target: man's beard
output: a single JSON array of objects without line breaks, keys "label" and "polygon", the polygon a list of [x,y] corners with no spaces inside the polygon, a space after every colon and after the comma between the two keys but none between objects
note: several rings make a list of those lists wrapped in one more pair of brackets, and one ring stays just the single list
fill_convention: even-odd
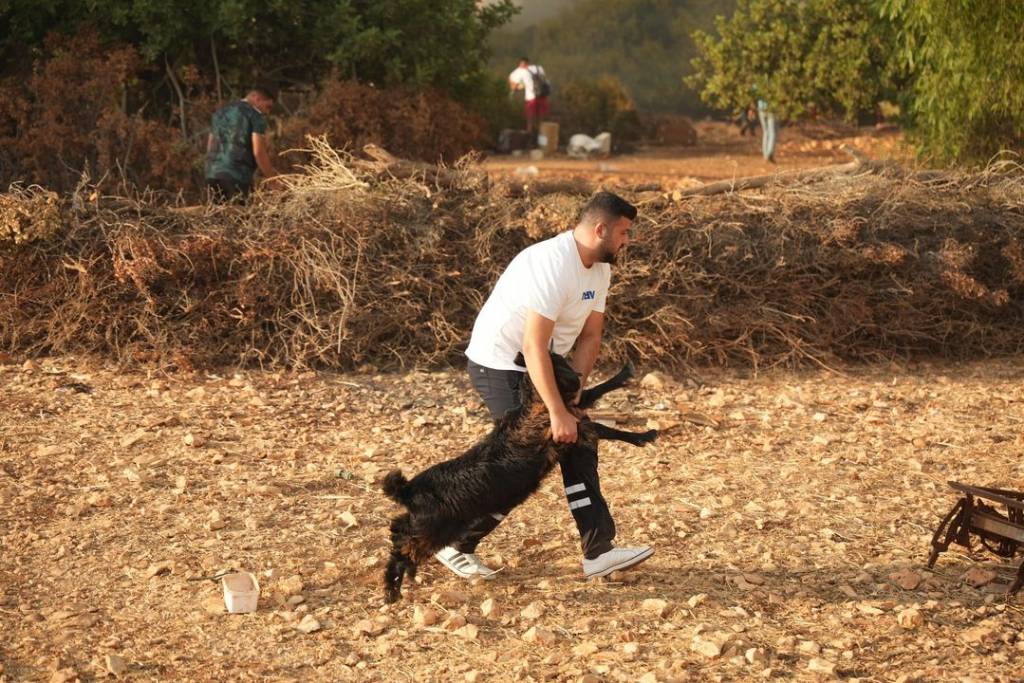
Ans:
[{"label": "man's beard", "polygon": [[615,265],[617,254],[612,251],[611,240],[607,238],[603,238],[600,244],[600,251],[598,261],[611,265]]}]

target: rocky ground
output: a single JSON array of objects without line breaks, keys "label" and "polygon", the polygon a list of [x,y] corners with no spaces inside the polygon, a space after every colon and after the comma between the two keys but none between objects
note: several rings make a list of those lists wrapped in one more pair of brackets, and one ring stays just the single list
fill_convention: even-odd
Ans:
[{"label": "rocky ground", "polygon": [[[136,680],[697,681],[712,680],[1015,681],[1024,669],[1021,598],[1004,595],[1018,564],[955,547],[926,569],[931,532],[956,499],[946,480],[1024,489],[1024,373],[1018,361],[787,372],[710,371],[673,378],[655,375],[610,398],[599,412],[635,429],[654,423],[665,432],[653,448],[602,445],[603,488],[615,514],[621,543],[652,543],[658,552],[635,571],[594,582],[583,581],[575,531],[555,475],[480,548],[485,561],[504,569],[491,583],[466,583],[431,563],[396,606],[383,606],[381,584],[389,517],[397,511],[376,489],[382,474],[398,465],[409,473],[464,449],[488,429],[482,409],[460,371],[387,375],[254,372],[182,375],[120,370],[75,357],[2,359],[0,377],[0,681],[66,681],[122,677]],[[258,610],[250,615],[227,615],[213,575],[230,567],[254,572],[263,586]]]}]

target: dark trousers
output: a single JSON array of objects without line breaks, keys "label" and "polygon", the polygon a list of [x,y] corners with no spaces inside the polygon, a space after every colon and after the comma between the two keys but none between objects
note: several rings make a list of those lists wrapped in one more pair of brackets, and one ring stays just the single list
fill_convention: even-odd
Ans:
[{"label": "dark trousers", "polygon": [[[576,445],[560,464],[567,500],[580,536],[584,557],[592,559],[612,548],[615,535],[615,525],[606,502],[601,494],[598,473],[598,455],[595,449]],[[493,419],[498,420],[507,412],[519,405],[519,384],[523,376],[522,372],[497,370],[484,367],[469,361],[468,368],[472,384],[486,404]],[[509,511],[475,520],[454,546],[461,552],[472,553],[483,538],[495,529]]]},{"label": "dark trousers", "polygon": [[231,178],[223,177],[217,178],[207,178],[206,183],[210,195],[211,201],[218,203],[225,203],[247,199],[251,192],[253,185],[239,182]]}]

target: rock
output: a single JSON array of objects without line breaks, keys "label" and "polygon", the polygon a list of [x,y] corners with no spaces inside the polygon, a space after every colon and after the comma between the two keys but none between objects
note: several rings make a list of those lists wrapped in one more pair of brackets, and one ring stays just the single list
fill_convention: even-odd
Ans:
[{"label": "rock", "polygon": [[919,609],[915,607],[901,611],[897,615],[897,622],[902,628],[910,630],[923,625],[924,619]]},{"label": "rock", "polygon": [[295,628],[299,631],[308,634],[319,631],[322,627],[319,621],[311,614],[306,614]]},{"label": "rock", "polygon": [[500,616],[498,608],[493,598],[487,598],[480,604],[480,612],[483,617],[492,619]]},{"label": "rock", "polygon": [[464,676],[464,680],[468,683],[477,683],[480,679],[480,675],[479,671],[475,670],[468,671]]},{"label": "rock", "polygon": [[128,671],[128,664],[123,656],[112,654],[107,654],[104,658],[104,663],[106,668],[109,673],[117,677],[123,676]]},{"label": "rock", "polygon": [[987,643],[996,640],[998,635],[999,630],[986,620],[975,626],[962,632],[960,636],[966,643]]},{"label": "rock", "polygon": [[341,513],[339,517],[344,524],[346,525],[346,529],[358,526],[358,522],[356,518],[351,511],[345,511]]},{"label": "rock", "polygon": [[596,643],[589,641],[585,641],[573,647],[573,654],[580,657],[587,657],[597,652],[599,648]]},{"label": "rock", "polygon": [[821,648],[819,644],[813,641],[801,641],[796,648],[802,654],[815,656],[821,653]]},{"label": "rock", "polygon": [[174,566],[174,561],[167,560],[151,564],[147,569],[145,573],[145,578],[152,578],[160,575],[172,573]]},{"label": "rock", "polygon": [[586,674],[579,679],[578,683],[602,683],[602,680],[600,676],[590,673],[592,674]]},{"label": "rock", "polygon": [[214,510],[209,515],[207,523],[209,530],[214,531],[222,529],[227,525],[218,510]]},{"label": "rock", "polygon": [[453,631],[457,631],[467,624],[467,620],[465,616],[458,612],[452,612],[442,625],[446,630]]},{"label": "rock", "polygon": [[546,629],[534,626],[527,630],[522,636],[522,641],[533,644],[539,644],[546,647],[554,645],[557,639],[554,633]]},{"label": "rock", "polygon": [[762,648],[750,648],[746,650],[744,657],[747,663],[754,665],[760,665],[762,666],[767,663],[767,652]]},{"label": "rock", "polygon": [[137,430],[123,438],[120,443],[122,448],[129,448],[144,439],[148,435],[145,429],[138,429]]},{"label": "rock", "polygon": [[667,601],[660,599],[650,598],[652,599],[645,599],[642,603],[641,608],[646,612],[654,614],[659,617],[664,617],[669,611],[669,605]]},{"label": "rock", "polygon": [[706,600],[707,596],[706,594],[700,593],[690,597],[687,603],[691,609],[695,608],[701,604]]},{"label": "rock", "polygon": [[431,607],[423,607],[418,605],[414,608],[413,621],[414,625],[422,627],[430,626],[436,624],[440,619],[441,615],[439,611]]},{"label": "rock", "polygon": [[919,586],[923,579],[923,577],[915,571],[908,568],[904,568],[890,574],[889,579],[905,590],[914,590]]},{"label": "rock", "polygon": [[182,438],[183,444],[190,447],[199,448],[205,445],[205,439],[201,436],[190,433],[186,433]]},{"label": "rock", "polygon": [[836,664],[828,660],[817,658],[812,658],[808,663],[807,670],[811,672],[827,675],[834,675]]},{"label": "rock", "polygon": [[278,590],[286,597],[302,593],[304,586],[301,576],[297,575],[292,575],[278,584]]},{"label": "rock", "polygon": [[472,641],[477,639],[478,635],[478,627],[473,624],[467,624],[455,630],[455,634],[463,639]]},{"label": "rock", "polygon": [[367,619],[358,621],[354,628],[355,634],[358,636],[377,636],[383,631],[385,626],[384,624]]},{"label": "rock", "polygon": [[695,637],[691,643],[691,650],[709,658],[714,658],[720,656],[721,652],[721,646],[713,641],[698,637]]},{"label": "rock", "polygon": [[442,606],[449,609],[460,607],[469,601],[469,596],[463,592],[457,591],[443,591],[433,597],[433,601]]},{"label": "rock", "polygon": [[657,683],[657,679],[656,675],[652,672],[647,672],[638,679],[638,683]]},{"label": "rock", "polygon": [[974,567],[966,572],[963,576],[963,580],[972,587],[979,588],[995,581],[998,575],[994,570],[981,567]]},{"label": "rock", "polygon": [[286,604],[292,607],[295,607],[305,602],[306,598],[301,594],[297,594],[287,597]]},{"label": "rock", "polygon": [[540,618],[544,612],[544,606],[539,602],[536,601],[531,603],[520,612],[520,616],[526,619],[535,620]]},{"label": "rock", "polygon": [[666,375],[659,371],[653,371],[644,376],[641,381],[641,386],[652,389],[659,390],[664,389],[667,385],[669,381]]},{"label": "rock", "polygon": [[203,610],[211,614],[216,615],[223,614],[226,610],[223,596],[220,594],[216,594],[204,598],[201,603]]},{"label": "rock", "polygon": [[862,613],[869,616],[876,616],[884,614],[884,610],[877,607],[869,603],[864,602],[857,605],[857,609]]},{"label": "rock", "polygon": [[54,671],[49,680],[49,683],[74,683],[80,680],[74,669],[68,667],[66,668],[62,668]]}]

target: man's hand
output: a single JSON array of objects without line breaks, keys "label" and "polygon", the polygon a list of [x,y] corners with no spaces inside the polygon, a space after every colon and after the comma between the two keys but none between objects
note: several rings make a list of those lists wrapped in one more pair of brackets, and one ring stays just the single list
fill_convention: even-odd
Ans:
[{"label": "man's hand", "polygon": [[549,413],[553,441],[557,443],[573,443],[577,441],[577,427],[578,419],[566,410],[554,413]]}]

